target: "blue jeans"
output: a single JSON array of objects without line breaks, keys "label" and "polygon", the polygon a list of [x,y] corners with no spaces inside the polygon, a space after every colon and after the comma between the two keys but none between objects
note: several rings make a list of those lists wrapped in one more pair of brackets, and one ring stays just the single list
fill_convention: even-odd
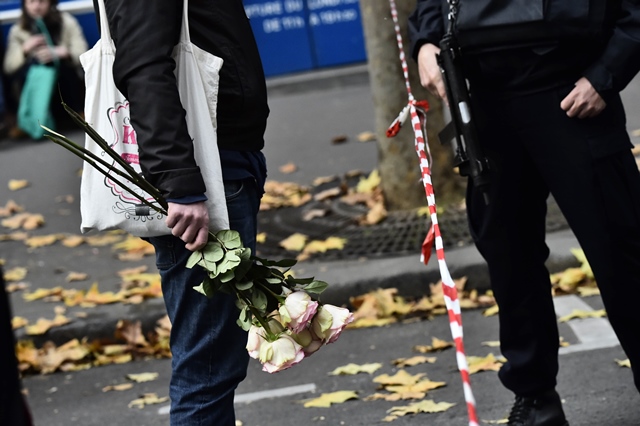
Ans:
[{"label": "blue jeans", "polygon": [[[201,268],[186,269],[185,264],[191,253],[178,238],[171,236],[149,238],[156,251],[156,263],[161,275],[164,300],[172,326],[170,341],[173,358],[170,388],[171,407],[170,422],[172,426],[200,425],[213,426],[235,426],[235,418],[233,401],[235,388],[245,377],[249,358],[246,349],[247,334],[236,323],[239,313],[234,297],[220,293],[209,299],[192,289],[203,281],[205,274]],[[240,232],[244,246],[255,252],[257,220],[260,199],[253,179],[224,181],[231,230]]]}]

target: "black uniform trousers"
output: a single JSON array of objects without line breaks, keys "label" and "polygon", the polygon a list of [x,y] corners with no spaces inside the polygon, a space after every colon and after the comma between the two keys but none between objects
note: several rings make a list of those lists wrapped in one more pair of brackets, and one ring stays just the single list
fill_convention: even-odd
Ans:
[{"label": "black uniform trousers", "polygon": [[569,118],[559,104],[573,87],[562,88],[501,100],[494,94],[474,93],[472,101],[480,138],[486,154],[492,162],[492,181],[489,191],[490,204],[486,205],[480,192],[468,184],[467,203],[470,226],[476,245],[488,264],[492,287],[499,307],[501,352],[508,359],[498,374],[504,385],[518,395],[530,396],[555,387],[558,368],[559,336],[551,293],[550,275],[544,264],[550,252],[545,242],[546,201],[551,192],[576,236],[593,270],[611,323],[632,365],[636,387],[640,387],[640,316],[635,305],[640,298],[640,175],[631,151],[631,144],[625,126],[625,113],[618,94],[605,99],[607,106],[599,116],[587,119]]}]

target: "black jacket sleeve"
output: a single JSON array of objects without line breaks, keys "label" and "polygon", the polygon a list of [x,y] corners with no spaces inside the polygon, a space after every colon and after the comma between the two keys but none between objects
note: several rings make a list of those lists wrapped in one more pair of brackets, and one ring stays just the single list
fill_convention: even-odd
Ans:
[{"label": "black jacket sleeve", "polygon": [[443,12],[443,4],[442,0],[418,0],[416,8],[409,18],[408,28],[411,41],[411,56],[416,60],[421,46],[428,43],[438,46],[445,32],[445,28]]},{"label": "black jacket sleeve", "polygon": [[128,0],[105,0],[110,30],[116,47],[114,78],[116,86],[130,102],[131,122],[137,133],[140,163],[144,177],[167,198],[177,198],[205,193],[205,185],[194,158],[194,148],[188,132],[185,118],[186,114],[181,104],[174,73],[175,63],[172,58],[172,50],[179,40],[183,8],[182,0],[158,0],[150,1]]},{"label": "black jacket sleeve", "polygon": [[602,55],[583,74],[600,94],[612,91],[618,92],[625,88],[640,69],[640,0],[622,0],[612,35],[608,41]]}]

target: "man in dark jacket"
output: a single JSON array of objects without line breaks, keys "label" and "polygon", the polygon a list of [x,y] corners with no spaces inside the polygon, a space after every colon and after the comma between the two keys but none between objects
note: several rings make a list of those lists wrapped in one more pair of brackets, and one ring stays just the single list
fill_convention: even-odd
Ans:
[{"label": "man in dark jacket", "polygon": [[[185,265],[190,253],[206,245],[208,230],[208,212],[205,206],[205,185],[194,157],[193,145],[187,130],[184,110],[180,102],[171,54],[179,39],[184,2],[172,0],[139,1],[123,0],[105,0],[110,30],[116,46],[114,76],[116,85],[129,101],[131,120],[137,134],[141,168],[146,179],[160,190],[169,203],[167,222],[173,235],[149,239],[156,248],[157,264],[161,274],[164,299],[171,320],[172,376],[170,388],[172,425],[235,425],[233,405],[234,390],[246,375],[248,356],[246,349],[246,333],[235,324],[239,313],[231,296],[219,294],[209,300],[191,288],[203,282],[204,272],[201,268],[187,269]],[[261,152],[268,113],[265,78],[255,40],[241,0],[189,0],[190,36],[195,45],[225,60],[220,75],[217,121],[218,146],[212,145],[211,150],[219,148],[231,228],[240,232],[244,246],[255,252],[256,218],[266,176],[265,158]]]},{"label": "man in dark jacket", "polygon": [[[507,360],[499,373],[502,383],[517,396],[507,424],[514,426],[567,426],[560,399],[555,390],[558,367],[558,330],[550,289],[549,273],[544,265],[549,253],[545,240],[546,199],[552,193],[585,252],[597,280],[610,321],[632,365],[636,387],[640,387],[640,319],[633,304],[640,295],[640,185],[640,177],[625,125],[625,115],[619,93],[640,69],[640,2],[627,0],[559,1],[512,2],[459,0],[452,28],[461,45],[464,71],[469,82],[472,107],[482,148],[491,165],[491,181],[486,204],[482,193],[468,184],[467,201],[469,224],[477,247],[488,264],[493,290],[500,309],[500,348]],[[445,86],[436,60],[440,41],[450,25],[446,0],[420,0],[410,22],[413,58],[418,62],[422,86],[446,100]]]}]

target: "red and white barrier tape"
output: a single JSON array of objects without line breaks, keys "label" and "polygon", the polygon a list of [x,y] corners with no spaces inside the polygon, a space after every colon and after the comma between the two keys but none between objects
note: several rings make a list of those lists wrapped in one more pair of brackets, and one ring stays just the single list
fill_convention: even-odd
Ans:
[{"label": "red and white barrier tape", "polygon": [[424,101],[416,101],[411,90],[408,71],[398,19],[395,0],[389,0],[393,19],[408,96],[408,104],[393,122],[387,131],[387,136],[392,137],[396,135],[408,116],[410,115],[415,137],[415,148],[420,161],[420,167],[431,219],[431,226],[422,247],[421,260],[426,264],[429,259],[435,241],[436,251],[443,288],[444,297],[449,317],[451,333],[455,342],[457,363],[462,379],[469,420],[469,426],[479,426],[476,410],[476,405],[470,382],[467,360],[465,354],[463,340],[463,331],[460,305],[456,288],[445,261],[443,242],[439,227],[434,192],[431,179],[430,158],[426,136],[423,132],[421,119],[426,121],[426,112],[428,108],[428,103]]}]

